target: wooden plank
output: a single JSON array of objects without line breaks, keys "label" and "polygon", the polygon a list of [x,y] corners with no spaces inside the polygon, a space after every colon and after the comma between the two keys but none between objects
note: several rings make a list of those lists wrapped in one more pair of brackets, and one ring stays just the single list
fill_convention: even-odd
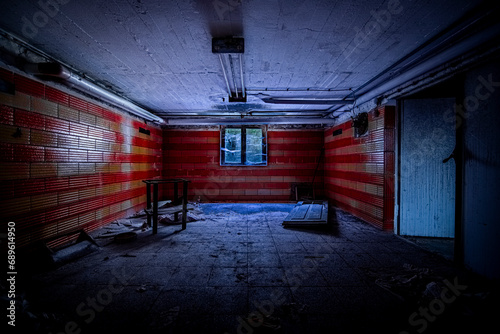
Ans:
[{"label": "wooden plank", "polygon": [[309,220],[321,220],[322,213],[323,209],[323,205],[317,204],[310,204],[309,207],[308,214],[306,219]]},{"label": "wooden plank", "polygon": [[295,207],[292,211],[292,215],[291,219],[294,220],[304,220],[306,217],[309,207],[308,205],[300,205],[302,206]]}]

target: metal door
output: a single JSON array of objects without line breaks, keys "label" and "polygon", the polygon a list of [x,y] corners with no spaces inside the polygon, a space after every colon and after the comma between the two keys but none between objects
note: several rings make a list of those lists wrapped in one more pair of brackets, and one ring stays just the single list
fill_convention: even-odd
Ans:
[{"label": "metal door", "polygon": [[443,162],[453,152],[455,145],[455,134],[454,99],[418,99],[402,101],[400,113],[400,167],[399,190],[400,194],[399,205],[399,234],[411,236],[440,237],[453,238],[455,229],[455,182],[456,168],[454,158]]}]

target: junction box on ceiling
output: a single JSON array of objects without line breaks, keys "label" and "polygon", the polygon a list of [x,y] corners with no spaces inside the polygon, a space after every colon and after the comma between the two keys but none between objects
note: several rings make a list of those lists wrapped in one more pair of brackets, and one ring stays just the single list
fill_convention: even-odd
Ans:
[{"label": "junction box on ceiling", "polygon": [[221,38],[212,38],[212,53],[244,53],[244,38],[238,37],[225,37]]}]

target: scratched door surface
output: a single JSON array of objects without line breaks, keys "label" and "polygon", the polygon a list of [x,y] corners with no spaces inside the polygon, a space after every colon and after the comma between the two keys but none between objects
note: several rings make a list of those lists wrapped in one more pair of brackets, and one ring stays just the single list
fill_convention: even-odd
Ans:
[{"label": "scratched door surface", "polygon": [[456,168],[454,159],[449,159],[446,163],[442,163],[444,159],[450,156],[455,146],[454,99],[419,99],[402,101],[401,116],[400,157],[400,204],[399,208],[400,220],[400,234],[411,236],[440,237],[454,238],[455,220],[455,180]]}]

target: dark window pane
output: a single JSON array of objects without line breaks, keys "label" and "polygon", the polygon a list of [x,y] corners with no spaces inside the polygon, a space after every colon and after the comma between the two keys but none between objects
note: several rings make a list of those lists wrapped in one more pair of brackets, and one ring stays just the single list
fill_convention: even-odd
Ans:
[{"label": "dark window pane", "polygon": [[247,128],[246,131],[246,164],[259,164],[263,162],[263,138],[262,129],[257,129]]},{"label": "dark window pane", "polygon": [[225,128],[225,150],[224,148],[225,155],[225,163],[234,163],[241,164],[241,134],[241,129],[233,128]]}]

